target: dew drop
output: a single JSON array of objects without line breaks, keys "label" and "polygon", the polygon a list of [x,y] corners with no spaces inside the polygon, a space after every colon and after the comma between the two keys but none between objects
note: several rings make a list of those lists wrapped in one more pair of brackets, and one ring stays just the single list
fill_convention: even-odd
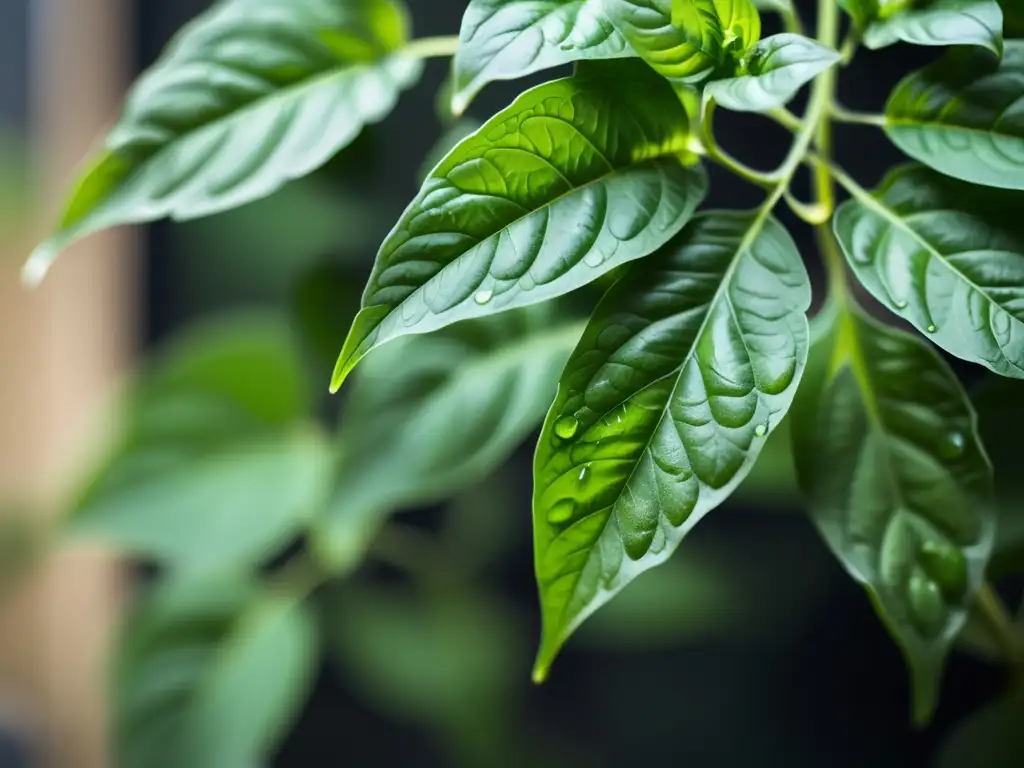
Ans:
[{"label": "dew drop", "polygon": [[549,511],[547,517],[548,522],[553,525],[560,525],[569,521],[573,518],[575,511],[575,504],[572,500],[564,499],[555,504]]},{"label": "dew drop", "polygon": [[598,251],[593,251],[585,257],[584,262],[587,266],[594,268],[599,267],[604,261],[604,254]]},{"label": "dew drop", "polygon": [[558,419],[555,423],[554,428],[555,435],[564,440],[570,440],[576,433],[579,426],[579,422],[574,416],[566,416]]},{"label": "dew drop", "polygon": [[934,580],[945,594],[951,599],[956,600],[962,596],[967,584],[967,564],[966,559],[962,552],[947,542],[939,540],[929,540],[920,545],[919,560],[922,567],[929,577]]},{"label": "dew drop", "polygon": [[493,295],[493,291],[488,289],[477,291],[474,296],[474,300],[477,304],[482,305],[486,304],[491,301]]},{"label": "dew drop", "polygon": [[585,482],[590,471],[590,465],[586,465],[582,467],[578,476],[578,482],[582,483]]},{"label": "dew drop", "polygon": [[933,637],[938,634],[946,618],[946,608],[939,585],[935,581],[920,573],[916,573],[911,576],[908,584],[907,593],[911,617],[915,625],[921,633],[927,637]]},{"label": "dew drop", "polygon": [[926,327],[926,331],[929,333],[935,333],[937,330],[936,326],[932,324],[931,324]]},{"label": "dew drop", "polygon": [[755,437],[762,438],[766,436],[768,432],[768,426],[767,422],[756,425],[755,432]]},{"label": "dew drop", "polygon": [[958,458],[963,454],[965,447],[965,438],[962,432],[954,431],[945,435],[942,439],[938,447],[938,452],[941,458],[949,460]]}]

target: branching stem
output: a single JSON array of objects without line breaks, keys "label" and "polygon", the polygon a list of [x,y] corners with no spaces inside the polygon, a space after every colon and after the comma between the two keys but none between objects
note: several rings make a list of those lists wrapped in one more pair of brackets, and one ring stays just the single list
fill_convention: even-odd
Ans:
[{"label": "branching stem", "polygon": [[453,35],[449,36],[428,37],[411,40],[402,50],[404,54],[418,58],[452,57],[456,52],[460,41],[458,36]]}]

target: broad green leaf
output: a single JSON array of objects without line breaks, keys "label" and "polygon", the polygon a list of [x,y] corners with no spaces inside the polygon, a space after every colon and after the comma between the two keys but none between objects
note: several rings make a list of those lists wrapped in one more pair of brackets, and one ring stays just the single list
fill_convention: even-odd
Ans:
[{"label": "broad green leaf", "polygon": [[556,387],[559,373],[582,331],[582,323],[558,321],[546,307],[533,307],[457,325],[436,334],[408,338],[380,350],[357,375],[338,435],[342,456],[334,498],[325,517],[317,525],[316,548],[330,567],[344,570],[355,565],[389,512],[402,506],[435,502],[483,479],[515,449],[542,420]]},{"label": "broad green leaf", "polygon": [[463,17],[458,50],[454,59],[454,84],[451,104],[454,114],[463,113],[475,95],[489,82],[518,78],[534,72],[580,60],[627,57],[636,55],[603,12],[604,0],[471,0]]},{"label": "broad green leaf", "polygon": [[699,216],[657,254],[631,270],[604,296],[565,369],[538,444],[535,461],[534,520],[535,565],[542,605],[543,633],[534,676],[543,680],[559,648],[583,621],[639,574],[667,559],[686,533],[731,493],[749,471],[769,434],[788,409],[805,363],[810,285],[796,246],[781,224],[763,214],[715,212]]},{"label": "broad green leaf", "polygon": [[676,86],[694,86],[708,79],[718,67],[729,64],[729,60],[754,44],[760,38],[760,16],[751,0],[623,0],[604,0],[605,12],[633,50],[654,69]]},{"label": "broad green leaf", "polygon": [[1019,688],[1004,697],[986,705],[957,725],[939,749],[932,768],[1006,768],[1024,763],[1024,730],[1020,727],[1024,719],[1024,695]]},{"label": "broad green leaf", "polygon": [[706,192],[706,175],[687,148],[687,116],[669,85],[640,62],[593,62],[573,76],[533,88],[463,141],[436,167],[381,248],[363,298],[363,304],[339,358],[331,388],[336,391],[357,362],[372,349],[403,335],[427,333],[458,321],[544,301],[577,289],[615,268],[656,250],[684,225]]},{"label": "broad green leaf", "polygon": [[983,580],[994,533],[991,469],[976,432],[975,415],[953,372],[924,341],[870,319],[854,307],[828,304],[814,324],[815,332],[806,375],[791,416],[798,476],[811,516],[822,535],[851,576],[866,588],[883,622],[904,652],[911,671],[914,720],[925,723],[934,711],[944,661]]},{"label": "broad green leaf", "polygon": [[1024,198],[1020,193],[980,188],[954,180],[918,165],[892,171],[874,195],[859,195],[839,207],[834,220],[835,233],[856,275],[875,297],[953,355],[983,365],[1004,376],[1024,378],[1024,228],[1019,220]]},{"label": "broad green leaf", "polygon": [[400,91],[417,80],[421,65],[399,53],[409,34],[405,11],[393,0],[223,0],[182,30],[161,58],[133,87],[120,119],[97,154],[89,160],[76,183],[54,235],[35,251],[25,269],[26,280],[39,281],[58,252],[77,238],[110,227],[169,217],[184,220],[216,213],[268,195],[288,181],[313,171],[352,140],[366,124],[379,121],[391,110]]},{"label": "broad green leaf", "polygon": [[864,31],[863,39],[865,46],[871,49],[879,49],[901,41],[912,44],[929,46],[968,45],[981,46],[1000,56],[1002,49],[1002,12],[996,0],[935,0],[873,22]]},{"label": "broad green leaf", "polygon": [[147,599],[129,624],[117,663],[115,710],[118,765],[128,768],[248,768],[269,757],[293,720],[310,685],[316,659],[316,632],[314,623],[303,607],[288,598],[259,595],[252,585],[237,577],[210,576],[172,581]]},{"label": "broad green leaf", "polygon": [[187,569],[262,562],[298,534],[322,498],[330,450],[306,420],[310,404],[295,345],[285,327],[270,318],[231,318],[189,331],[163,352],[130,393],[125,436],[77,500],[65,527],[73,534],[99,538],[129,552]]},{"label": "broad green leaf", "polygon": [[714,81],[706,85],[705,92],[722,106],[735,111],[765,111],[779,107],[790,101],[801,87],[839,60],[839,53],[801,35],[784,33],[772,36],[760,41],[744,54],[738,76]]},{"label": "broad green leaf", "polygon": [[1020,105],[1024,96],[1024,41],[1010,40],[1005,43],[1002,60],[998,61],[989,52],[976,48],[955,48],[937,62],[908,76],[896,87],[887,104],[885,132],[904,153],[944,174],[982,185],[1024,190],[1024,120],[1020,120]]}]

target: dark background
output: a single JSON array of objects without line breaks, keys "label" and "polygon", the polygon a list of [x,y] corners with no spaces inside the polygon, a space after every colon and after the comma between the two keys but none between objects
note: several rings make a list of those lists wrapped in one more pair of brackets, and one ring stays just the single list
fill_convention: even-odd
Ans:
[{"label": "dark background", "polygon": [[[530,548],[529,499],[530,449],[523,449],[508,475],[514,490],[508,554],[482,577],[518,617],[506,642],[526,650],[509,655],[517,662],[507,742],[488,759],[495,764],[540,764],[537,752],[545,752],[551,765],[619,766],[659,759],[690,766],[925,766],[949,727],[998,691],[1000,672],[958,652],[949,664],[939,713],[930,729],[917,732],[908,726],[908,693],[903,660],[873,613],[865,595],[833,561],[809,523],[787,504],[773,511],[732,503],[707,518],[683,547],[730,554],[748,573],[753,606],[737,637],[724,641],[718,635],[600,643],[570,642],[547,685],[536,687],[529,683],[530,645],[539,633]],[[159,224],[148,228],[146,340],[154,344],[190,320],[233,306],[282,305],[306,267],[321,259],[350,265],[358,277],[367,274],[375,248],[417,189],[416,169],[443,130],[434,103],[448,63],[433,60],[419,86],[404,95],[392,117],[370,130],[317,178],[333,190],[341,236],[331,245],[286,249],[273,264],[249,264],[245,248],[231,250],[231,236],[211,234],[211,224]],[[449,765],[450,757],[429,727],[385,711],[325,664],[314,695],[273,765],[282,768],[326,766]],[[840,98],[850,108],[879,111],[897,76],[933,57],[936,52],[900,45],[877,53],[865,52],[841,75]],[[721,145],[749,164],[769,170],[782,160],[789,135],[765,119],[732,117],[721,110],[717,131]],[[202,0],[136,0],[138,67],[151,64],[175,29],[206,5]],[[900,156],[873,128],[853,127],[836,131],[835,155],[862,183],[873,186]],[[465,4],[462,0],[410,0],[416,36],[456,34]],[[741,208],[757,204],[760,192],[713,167],[709,207]],[[470,111],[481,120],[506,105],[526,83],[490,85]],[[807,260],[816,286],[822,282],[810,230],[781,211]],[[282,222],[282,242],[305,235],[301,202],[293,223]],[[236,218],[233,226],[244,236],[251,220]],[[765,33],[778,31],[775,18],[765,14]],[[813,3],[800,2],[805,19],[813,21]],[[800,178],[796,192],[808,199],[807,178]],[[561,74],[549,72],[529,80],[531,85]],[[373,216],[359,207],[375,199]],[[346,221],[352,221],[353,236],[344,236]],[[339,348],[346,329],[337,328]],[[371,582],[388,576],[371,572]]]}]

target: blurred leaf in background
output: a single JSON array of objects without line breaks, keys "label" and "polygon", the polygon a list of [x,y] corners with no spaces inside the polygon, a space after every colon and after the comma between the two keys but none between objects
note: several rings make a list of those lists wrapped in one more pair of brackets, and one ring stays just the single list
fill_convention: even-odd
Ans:
[{"label": "blurred leaf in background", "polygon": [[28,233],[27,223],[31,217],[31,207],[33,191],[30,181],[28,156],[24,141],[10,128],[0,124],[0,258],[23,259],[25,254],[19,250],[25,245],[21,241]]},{"label": "blurred leaf in background", "polygon": [[315,623],[305,607],[289,597],[261,593],[256,584],[238,574],[210,574],[176,578],[160,586],[142,600],[131,619],[117,656],[115,704],[117,763],[124,768],[248,768],[257,765],[288,731],[308,693],[318,654]]},{"label": "blurred leaf in background", "polygon": [[132,554],[147,556],[178,566],[193,568],[259,563],[277,552],[301,531],[324,497],[332,455],[310,412],[309,388],[290,328],[277,316],[234,316],[199,325],[181,334],[143,372],[129,394],[125,436],[78,500],[67,525],[71,533],[101,538]]},{"label": "blurred leaf in background", "polygon": [[1014,692],[991,703],[967,718],[955,728],[938,752],[932,768],[1009,768],[1024,764],[1024,690],[1018,689]]}]

